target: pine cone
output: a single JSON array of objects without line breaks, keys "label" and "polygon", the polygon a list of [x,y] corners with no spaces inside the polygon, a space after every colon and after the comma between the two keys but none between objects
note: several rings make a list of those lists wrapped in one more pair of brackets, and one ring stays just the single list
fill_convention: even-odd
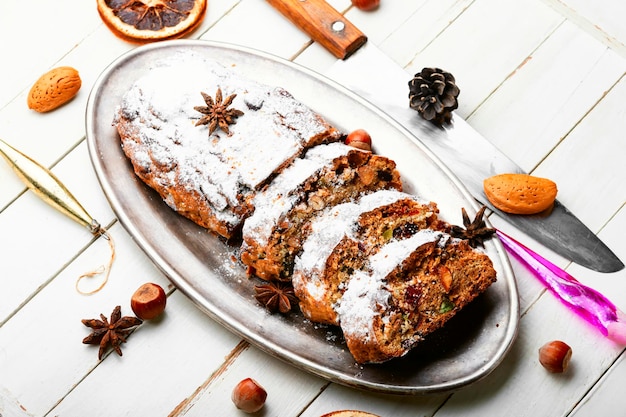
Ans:
[{"label": "pine cone", "polygon": [[417,73],[412,80],[408,82],[410,91],[409,95],[410,103],[410,107],[416,110],[425,119],[430,121],[441,127],[444,123],[450,123],[452,116],[452,111],[458,108],[458,103],[457,98],[460,91],[455,83],[455,79],[453,75],[438,68],[424,68],[421,72]]}]

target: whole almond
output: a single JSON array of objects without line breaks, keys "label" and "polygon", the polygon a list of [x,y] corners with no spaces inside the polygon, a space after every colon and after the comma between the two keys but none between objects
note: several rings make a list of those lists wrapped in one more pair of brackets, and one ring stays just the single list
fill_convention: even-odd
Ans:
[{"label": "whole almond", "polygon": [[68,66],[63,66],[52,69],[40,77],[34,84],[28,94],[27,103],[29,108],[41,113],[53,110],[70,101],[78,92],[81,86],[81,80],[77,70]]},{"label": "whole almond", "polygon": [[484,179],[484,192],[491,203],[497,208],[505,212],[513,214],[535,214],[546,210],[552,206],[557,194],[557,187],[555,183],[549,179],[533,176],[526,174],[501,174]]}]

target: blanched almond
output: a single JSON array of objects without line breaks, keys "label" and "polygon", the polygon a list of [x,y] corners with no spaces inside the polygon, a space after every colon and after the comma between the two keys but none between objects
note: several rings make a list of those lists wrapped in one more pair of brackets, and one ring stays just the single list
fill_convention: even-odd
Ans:
[{"label": "blanched almond", "polygon": [[68,66],[63,66],[52,69],[40,77],[32,87],[28,95],[27,102],[29,108],[38,112],[47,112],[57,108],[71,100],[78,92],[82,84],[81,79],[77,70]]}]

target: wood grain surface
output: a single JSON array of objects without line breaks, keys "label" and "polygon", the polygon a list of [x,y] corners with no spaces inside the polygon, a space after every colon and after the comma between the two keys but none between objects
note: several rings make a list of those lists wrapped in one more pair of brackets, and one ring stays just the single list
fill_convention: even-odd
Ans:
[{"label": "wood grain surface", "polygon": [[[623,346],[615,345],[564,307],[521,265],[512,260],[518,284],[522,314],[517,340],[501,365],[483,380],[456,392],[410,397],[368,393],[333,384],[299,370],[247,344],[211,320],[169,282],[136,245],[116,219],[93,172],[85,141],[85,105],[97,76],[118,56],[135,47],[115,37],[100,20],[94,1],[34,0],[25,9],[20,2],[0,2],[0,137],[51,169],[94,217],[109,228],[116,245],[117,256],[108,285],[90,297],[75,292],[76,277],[108,261],[109,246],[26,191],[5,162],[0,163],[0,416],[242,416],[230,401],[230,391],[241,378],[255,377],[269,392],[263,416],[316,417],[338,409],[358,409],[386,417],[443,416],[595,416],[626,408],[626,398],[620,391],[626,372]],[[626,7],[621,0],[608,0],[600,6],[581,0],[384,0],[374,12],[359,11],[347,0],[327,1],[355,25],[391,61],[406,70],[407,78],[425,66],[437,66],[453,72],[461,89],[460,106],[456,113],[525,169],[555,181],[559,188],[558,198],[625,260],[626,200],[626,100],[626,32],[622,21]],[[320,73],[327,73],[340,60],[263,0],[210,0],[206,16],[193,38],[228,42],[255,48],[295,62]],[[123,357],[114,353],[98,362],[97,348],[80,343],[89,331],[79,320],[109,314],[117,304],[129,315],[131,294],[146,281],[158,282],[168,291],[168,307],[162,319],[139,328],[123,346]],[[49,114],[37,114],[26,107],[26,96],[33,82],[47,70],[66,64],[79,70],[83,85],[75,99]],[[620,308],[626,311],[626,271],[603,275],[568,262],[492,215],[490,222],[610,298]],[[553,338],[566,341],[574,348],[570,371],[562,375],[548,374],[537,361],[537,348]]]}]

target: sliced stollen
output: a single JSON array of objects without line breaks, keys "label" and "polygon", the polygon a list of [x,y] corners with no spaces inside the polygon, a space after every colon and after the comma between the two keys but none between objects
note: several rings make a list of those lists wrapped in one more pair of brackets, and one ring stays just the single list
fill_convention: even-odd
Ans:
[{"label": "sliced stollen", "polygon": [[[239,231],[241,223],[252,211],[250,200],[258,190],[310,147],[318,144],[340,140],[343,136],[318,114],[297,100],[285,89],[265,85],[245,78],[220,64],[188,51],[161,62],[155,62],[154,67],[134,83],[117,108],[113,123],[120,136],[123,150],[130,160],[138,177],[158,192],[170,207],[204,227],[226,238],[230,238]],[[228,133],[219,127],[210,133],[211,121],[206,119],[207,124],[197,124],[210,111],[200,112],[197,108],[212,108],[219,105],[244,112],[226,122]],[[231,104],[227,99],[235,94]],[[226,109],[216,109],[218,114]],[[202,93],[211,98],[205,100]]]},{"label": "sliced stollen", "polygon": [[363,268],[367,258],[392,239],[400,239],[411,236],[419,230],[427,228],[445,229],[446,225],[437,218],[438,209],[435,204],[420,200],[416,197],[406,193],[394,190],[381,190],[364,196],[357,201],[340,204],[326,211],[312,221],[309,235],[302,245],[302,252],[296,257],[292,279],[295,293],[300,301],[300,308],[305,317],[315,322],[330,324],[339,324],[334,305],[341,297],[345,284],[355,270]]},{"label": "sliced stollen", "polygon": [[440,328],[459,311],[487,289],[497,278],[491,260],[484,252],[471,248],[466,241],[455,239],[442,232],[424,229],[407,239],[391,241],[378,252],[369,258],[367,267],[354,273],[348,282],[345,290],[336,307],[341,328],[349,350],[358,363],[379,363],[404,355],[427,335]]},{"label": "sliced stollen", "polygon": [[393,160],[337,142],[310,148],[304,158],[296,160],[279,175],[274,178],[270,185],[253,199],[254,213],[245,221],[242,231],[241,261],[250,268],[249,272],[265,280],[275,280],[290,281],[295,257],[300,252],[302,243],[308,233],[308,224],[311,219],[328,207],[358,198],[361,194],[389,188],[401,190],[402,184]]}]

